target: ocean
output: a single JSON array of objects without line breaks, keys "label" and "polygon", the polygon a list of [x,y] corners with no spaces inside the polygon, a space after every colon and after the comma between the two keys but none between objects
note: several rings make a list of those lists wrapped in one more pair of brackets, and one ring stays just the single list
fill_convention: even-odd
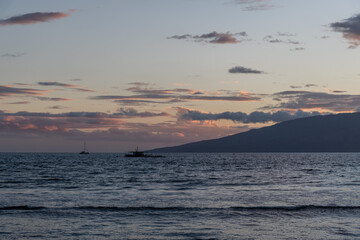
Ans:
[{"label": "ocean", "polygon": [[124,158],[123,154],[97,154],[81,155],[77,154],[25,153],[0,153],[0,239],[360,239],[360,153],[230,153],[192,154],[188,153],[166,154],[164,158]]}]

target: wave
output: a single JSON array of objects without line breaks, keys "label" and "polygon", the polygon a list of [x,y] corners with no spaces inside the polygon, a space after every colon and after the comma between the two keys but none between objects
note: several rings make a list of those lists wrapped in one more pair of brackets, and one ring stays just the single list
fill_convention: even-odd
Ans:
[{"label": "wave", "polygon": [[206,210],[215,209],[213,208],[207,208],[187,207],[154,207],[150,206],[130,207],[116,207],[98,206],[84,206],[80,207],[75,207],[76,209],[87,210],[91,210],[118,211],[191,211],[202,210]]},{"label": "wave", "polygon": [[41,206],[36,207],[26,206],[28,205],[24,205],[20,206],[12,206],[0,207],[0,211],[3,210],[38,210],[46,208]]},{"label": "wave", "polygon": [[241,207],[243,206],[237,207],[230,207],[231,209],[238,210],[254,210],[273,211],[294,211],[315,210],[356,210],[356,209],[360,210],[360,206],[347,206],[327,205],[300,205],[296,206],[259,206]]},{"label": "wave", "polygon": [[220,211],[224,210],[241,211],[292,211],[325,210],[360,210],[360,206],[348,206],[326,205],[309,205],[287,206],[237,206],[220,208],[212,207],[161,207],[145,206],[133,207],[131,206],[127,207],[105,206],[84,206],[57,208],[52,208],[40,206],[32,206],[22,205],[20,206],[10,206],[0,207],[0,211],[11,211],[18,210],[22,211],[33,210],[42,210],[46,209],[61,210],[78,210],[101,211],[120,211],[118,212],[127,211]]}]

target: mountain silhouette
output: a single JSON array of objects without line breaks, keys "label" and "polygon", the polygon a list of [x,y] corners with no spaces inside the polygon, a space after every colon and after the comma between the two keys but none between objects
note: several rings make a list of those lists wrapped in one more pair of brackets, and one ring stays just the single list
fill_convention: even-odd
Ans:
[{"label": "mountain silhouette", "polygon": [[360,152],[360,113],[345,113],[343,114],[325,115],[286,121],[267,127],[249,130],[249,131],[221,138],[190,143],[178,146],[154,149],[153,152]]}]

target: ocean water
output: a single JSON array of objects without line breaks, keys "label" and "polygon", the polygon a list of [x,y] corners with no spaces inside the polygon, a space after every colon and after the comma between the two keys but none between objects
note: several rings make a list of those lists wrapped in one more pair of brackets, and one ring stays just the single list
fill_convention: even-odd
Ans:
[{"label": "ocean water", "polygon": [[122,154],[92,154],[86,155],[70,154],[0,153],[0,239],[360,239],[360,153],[248,153],[190,154],[186,153],[166,154],[166,158],[124,158]]}]

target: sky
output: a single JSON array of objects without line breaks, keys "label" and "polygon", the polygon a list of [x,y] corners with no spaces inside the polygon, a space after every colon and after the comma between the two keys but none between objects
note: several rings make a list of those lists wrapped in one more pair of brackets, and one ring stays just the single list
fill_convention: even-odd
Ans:
[{"label": "sky", "polygon": [[358,64],[360,57],[360,0],[113,0],[0,0],[0,152],[80,152],[85,141],[90,152],[126,152],[138,148],[144,150],[222,137],[297,118],[326,114],[357,112],[360,106],[360,71]]}]

